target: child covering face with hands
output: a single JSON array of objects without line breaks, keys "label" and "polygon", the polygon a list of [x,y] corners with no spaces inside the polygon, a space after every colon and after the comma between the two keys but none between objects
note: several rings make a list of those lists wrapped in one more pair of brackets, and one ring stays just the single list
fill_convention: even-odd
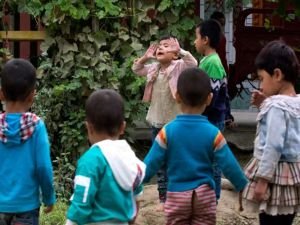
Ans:
[{"label": "child covering face with hands", "polygon": [[[197,66],[197,60],[192,56],[190,52],[181,49],[177,39],[170,36],[165,36],[160,39],[158,44],[151,45],[143,56],[135,61],[132,67],[133,72],[138,75],[147,77],[147,81],[144,93],[143,101],[151,103],[147,115],[146,119],[152,128],[152,140],[154,140],[157,134],[164,125],[175,118],[180,111],[175,99],[175,95],[177,90],[177,81],[181,72],[187,68]],[[166,199],[166,191],[167,185],[166,169],[164,165],[158,173],[158,184],[159,198],[161,203],[164,203]],[[154,62],[149,60],[154,60]]]}]

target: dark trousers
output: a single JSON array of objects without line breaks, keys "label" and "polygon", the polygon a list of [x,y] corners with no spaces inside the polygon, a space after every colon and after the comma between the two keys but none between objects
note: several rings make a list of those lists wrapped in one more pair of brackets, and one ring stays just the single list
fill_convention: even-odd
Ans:
[{"label": "dark trousers", "polygon": [[[218,201],[220,199],[221,191],[221,184],[222,172],[220,167],[214,159],[213,166],[213,174],[216,187],[215,186],[216,197]],[[225,122],[223,121],[219,122],[211,122],[222,132],[223,132],[225,128]]]},{"label": "dark trousers", "polygon": [[39,225],[39,208],[37,209],[25,212],[19,213],[0,213],[0,225]]},{"label": "dark trousers", "polygon": [[[159,195],[159,199],[161,203],[164,203],[166,201],[167,191],[167,184],[168,180],[167,175],[167,168],[165,164],[163,164],[159,171],[157,173],[157,182],[158,188],[157,188]],[[161,129],[161,128],[152,127],[152,143],[153,143],[157,135]]]},{"label": "dark trousers", "polygon": [[295,214],[280,215],[272,216],[265,213],[260,213],[259,215],[259,219],[260,225],[292,225],[295,215]]}]

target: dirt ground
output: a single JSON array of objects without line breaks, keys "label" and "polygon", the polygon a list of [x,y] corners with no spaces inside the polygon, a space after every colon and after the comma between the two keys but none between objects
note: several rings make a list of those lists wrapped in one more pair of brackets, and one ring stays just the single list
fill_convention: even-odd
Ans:
[{"label": "dirt ground", "polygon": [[[258,225],[257,214],[251,213],[247,213],[247,209],[240,213],[238,210],[238,194],[232,191],[226,190],[222,190],[221,198],[218,205],[217,210],[217,225]],[[144,193],[141,198],[140,209],[139,215],[136,222],[136,225],[165,225],[163,213],[156,210],[159,208],[158,200],[158,196],[156,188],[156,185],[149,185],[145,187]],[[294,221],[294,225],[300,225],[300,219],[298,218]]]}]

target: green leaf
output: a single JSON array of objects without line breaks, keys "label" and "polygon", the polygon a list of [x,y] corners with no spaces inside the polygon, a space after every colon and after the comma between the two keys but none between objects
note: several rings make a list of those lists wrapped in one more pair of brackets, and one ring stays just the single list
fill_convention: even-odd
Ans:
[{"label": "green leaf", "polygon": [[122,57],[129,57],[132,53],[134,50],[130,45],[126,44],[125,44],[121,46],[121,52],[120,52]]},{"label": "green leaf", "polygon": [[48,49],[54,44],[55,44],[55,39],[51,37],[47,36],[45,40],[41,43],[40,48],[42,52],[47,52]]},{"label": "green leaf", "polygon": [[118,39],[114,41],[111,45],[110,51],[113,52],[115,52],[118,48],[119,50],[120,44],[120,39],[119,41]]},{"label": "green leaf", "polygon": [[89,27],[84,27],[82,30],[83,33],[91,33],[91,28]]},{"label": "green leaf", "polygon": [[158,11],[161,12],[165,11],[166,9],[170,7],[172,3],[171,0],[162,0],[160,4],[159,3]]},{"label": "green leaf", "polygon": [[63,41],[62,45],[61,43],[62,47],[62,53],[65,54],[66,54],[66,53],[71,51],[76,52],[78,51],[78,47],[76,43],[74,43],[72,44],[66,41]]},{"label": "green leaf", "polygon": [[143,45],[139,43],[132,43],[130,46],[136,51],[142,50],[143,49]]}]

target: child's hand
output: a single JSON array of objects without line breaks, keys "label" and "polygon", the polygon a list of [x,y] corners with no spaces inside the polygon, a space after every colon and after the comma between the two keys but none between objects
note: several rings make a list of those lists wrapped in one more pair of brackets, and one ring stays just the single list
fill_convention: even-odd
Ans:
[{"label": "child's hand", "polygon": [[254,90],[252,93],[251,100],[251,104],[257,107],[258,108],[259,108],[261,104],[266,98],[266,97],[262,92],[258,90]]},{"label": "child's hand", "polygon": [[51,206],[46,206],[44,209],[44,213],[46,213],[46,214],[51,212],[53,210],[54,206],[55,205],[49,205]]},{"label": "child's hand", "polygon": [[180,46],[178,40],[176,38],[172,38],[169,40],[169,44],[170,44],[168,52],[179,53],[180,49]]},{"label": "child's hand", "polygon": [[157,51],[158,46],[157,44],[154,44],[150,45],[150,46],[145,53],[143,57],[144,58],[148,60],[148,59],[152,59],[156,58],[155,55],[156,49]]},{"label": "child's hand", "polygon": [[265,197],[265,195],[267,191],[268,185],[268,181],[264,179],[260,178],[259,178],[255,187],[254,194],[254,199],[258,201],[259,202],[263,201]]}]

